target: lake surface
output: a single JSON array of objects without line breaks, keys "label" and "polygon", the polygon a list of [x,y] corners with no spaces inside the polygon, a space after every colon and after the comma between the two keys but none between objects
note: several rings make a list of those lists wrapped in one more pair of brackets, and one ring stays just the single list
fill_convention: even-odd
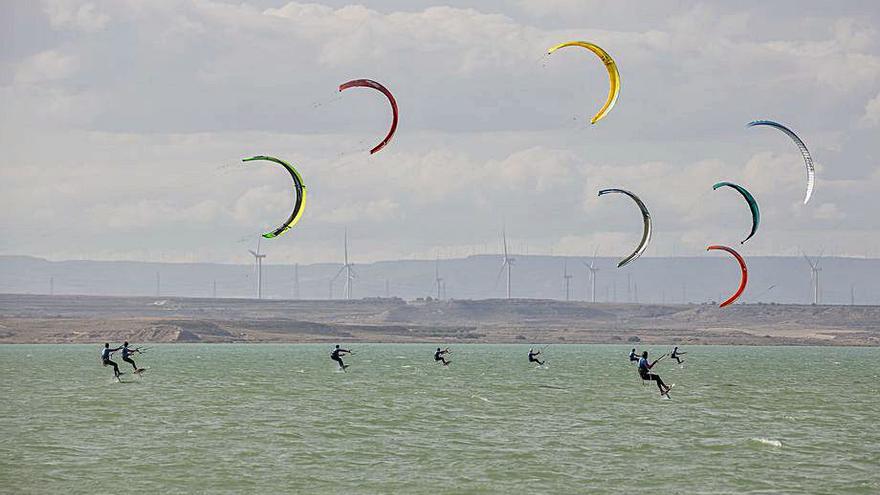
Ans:
[{"label": "lake surface", "polygon": [[[615,493],[659,490],[663,493],[880,493],[880,348],[688,347],[684,369],[666,359],[657,366],[659,374],[674,387],[671,400],[661,399],[654,384],[643,385],[627,358],[630,346],[553,345],[546,349],[547,368],[537,369],[526,361],[527,345],[455,345],[448,369],[432,362],[433,345],[355,345],[348,373],[337,372],[326,345],[156,345],[135,360],[148,370],[140,377],[127,373],[118,384],[99,362],[99,345],[0,345],[0,493]],[[118,354],[113,357],[123,371],[131,371]],[[651,354],[667,352],[668,348],[650,347]]]}]

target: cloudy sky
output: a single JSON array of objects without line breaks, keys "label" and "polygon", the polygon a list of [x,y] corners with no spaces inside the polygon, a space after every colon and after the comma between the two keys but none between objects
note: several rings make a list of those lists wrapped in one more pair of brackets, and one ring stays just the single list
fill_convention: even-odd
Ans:
[{"label": "cloudy sky", "polygon": [[[396,0],[367,3],[192,0],[6,0],[0,3],[0,254],[28,254],[56,259],[246,262],[259,232],[286,219],[292,204],[289,178],[276,165],[238,162],[254,154],[275,155],[296,163],[310,189],[307,210],[296,230],[262,245],[273,262],[338,261],[344,229],[348,229],[355,261],[464,255],[499,251],[500,230],[506,225],[514,251],[533,254],[626,255],[640,236],[641,220],[636,206],[624,196],[596,197],[598,188],[623,187],[640,194],[655,219],[654,241],[645,255],[700,254],[708,243],[737,245],[751,226],[747,207],[735,191],[710,189],[719,179],[741,183],[754,193],[762,207],[762,228],[742,250],[747,255],[814,253],[880,257],[880,31],[880,7],[875,1],[675,2],[542,0],[459,2]],[[599,61],[585,50],[567,49],[545,57],[546,47],[572,39],[593,41],[616,58],[624,84],[616,108],[595,127],[587,124],[607,96],[607,74]],[[802,205],[806,173],[796,146],[771,128],[745,129],[745,122],[770,118],[788,124],[808,143],[816,162],[816,188],[810,204]],[[400,125],[391,145],[372,157],[366,151],[384,136],[391,118],[386,99],[372,90],[335,91],[340,82],[371,77],[392,89],[400,105]]]}]

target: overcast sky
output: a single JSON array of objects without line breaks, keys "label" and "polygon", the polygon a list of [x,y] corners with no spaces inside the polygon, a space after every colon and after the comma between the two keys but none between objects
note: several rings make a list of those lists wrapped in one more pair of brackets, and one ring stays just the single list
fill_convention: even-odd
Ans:
[{"label": "overcast sky", "polygon": [[[348,228],[354,261],[444,257],[500,251],[500,231],[505,224],[515,252],[547,254],[626,256],[641,236],[641,219],[636,205],[623,196],[595,197],[601,187],[623,187],[639,194],[653,214],[656,230],[646,256],[701,255],[707,244],[739,245],[751,226],[747,205],[733,189],[711,190],[717,180],[735,181],[751,190],[761,204],[762,222],[758,234],[741,249],[744,255],[831,254],[880,257],[880,6],[877,2],[775,1],[704,2],[543,0],[459,2],[399,0],[348,5],[344,2],[113,0],[4,0],[0,5],[2,40],[0,71],[0,254],[27,254],[57,259],[246,262],[260,232],[284,221],[293,205],[289,176],[276,165],[238,162],[254,154],[274,155],[297,164],[310,192],[302,223],[282,237],[261,243],[273,263],[339,261],[344,228]],[[547,47],[568,40],[588,40],[605,48],[618,62],[623,87],[617,105],[600,124],[589,127],[589,119],[603,104],[609,80],[601,62],[585,50],[567,49],[545,57]],[[809,205],[802,205],[806,180],[803,161],[791,140],[773,129],[743,127],[755,118],[785,122],[804,139],[816,160],[816,188]],[[396,95],[401,124],[389,146],[371,157],[367,151],[384,136],[391,119],[387,101],[379,92],[362,89],[337,93],[338,84],[358,77],[381,81]]]}]

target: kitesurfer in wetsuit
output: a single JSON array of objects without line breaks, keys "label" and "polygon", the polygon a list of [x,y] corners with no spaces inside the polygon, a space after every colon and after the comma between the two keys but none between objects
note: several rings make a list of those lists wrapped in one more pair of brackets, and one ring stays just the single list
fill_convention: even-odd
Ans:
[{"label": "kitesurfer in wetsuit", "polygon": [[543,366],[544,362],[541,361],[536,357],[541,354],[541,351],[534,352],[533,349],[529,348],[528,358],[530,363],[533,362],[537,362],[539,366]]},{"label": "kitesurfer in wetsuit", "polygon": [[684,362],[678,356],[683,355],[687,353],[678,351],[678,346],[675,346],[671,354],[670,355],[671,358],[676,360],[678,364],[682,364]]},{"label": "kitesurfer in wetsuit", "polygon": [[630,355],[629,353],[629,358],[630,362],[639,361],[639,358],[636,352],[636,350],[634,347],[631,351]]},{"label": "kitesurfer in wetsuit", "polygon": [[122,347],[111,349],[109,343],[105,343],[105,346],[102,350],[101,355],[102,365],[107,366],[109,365],[113,367],[114,371],[114,375],[117,379],[120,375],[118,365],[110,359],[113,352],[119,351]]},{"label": "kitesurfer in wetsuit", "polygon": [[122,354],[122,360],[129,363],[133,366],[135,372],[137,372],[138,368],[135,363],[130,356],[135,353],[140,353],[140,349],[129,349],[129,344],[126,340],[121,348]]},{"label": "kitesurfer in wetsuit", "polygon": [[434,357],[435,361],[441,361],[444,366],[448,366],[449,362],[449,361],[445,360],[444,355],[450,352],[448,348],[444,350],[442,350],[438,347],[434,354]]},{"label": "kitesurfer in wetsuit", "polygon": [[650,372],[654,365],[666,356],[665,355],[650,363],[648,361],[648,351],[643,351],[642,356],[639,360],[638,369],[639,374],[642,380],[649,381],[656,381],[661,394],[664,395],[668,393],[669,389],[659,376]]},{"label": "kitesurfer in wetsuit", "polygon": [[335,361],[336,361],[340,368],[344,371],[347,366],[342,362],[341,356],[346,353],[351,354],[351,350],[340,348],[340,345],[337,344],[331,353],[330,358]]}]

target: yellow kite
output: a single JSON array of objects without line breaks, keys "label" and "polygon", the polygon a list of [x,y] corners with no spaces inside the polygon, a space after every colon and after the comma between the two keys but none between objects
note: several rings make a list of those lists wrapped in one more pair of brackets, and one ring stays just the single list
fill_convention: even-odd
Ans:
[{"label": "yellow kite", "polygon": [[555,46],[548,49],[547,54],[551,54],[558,49],[570,46],[577,46],[585,48],[591,51],[600,58],[605,65],[609,75],[610,85],[609,93],[606,102],[596,115],[592,117],[591,124],[595,124],[609,113],[617,101],[620,91],[620,76],[615,62],[605,50],[594,44],[583,41],[569,41]]}]

